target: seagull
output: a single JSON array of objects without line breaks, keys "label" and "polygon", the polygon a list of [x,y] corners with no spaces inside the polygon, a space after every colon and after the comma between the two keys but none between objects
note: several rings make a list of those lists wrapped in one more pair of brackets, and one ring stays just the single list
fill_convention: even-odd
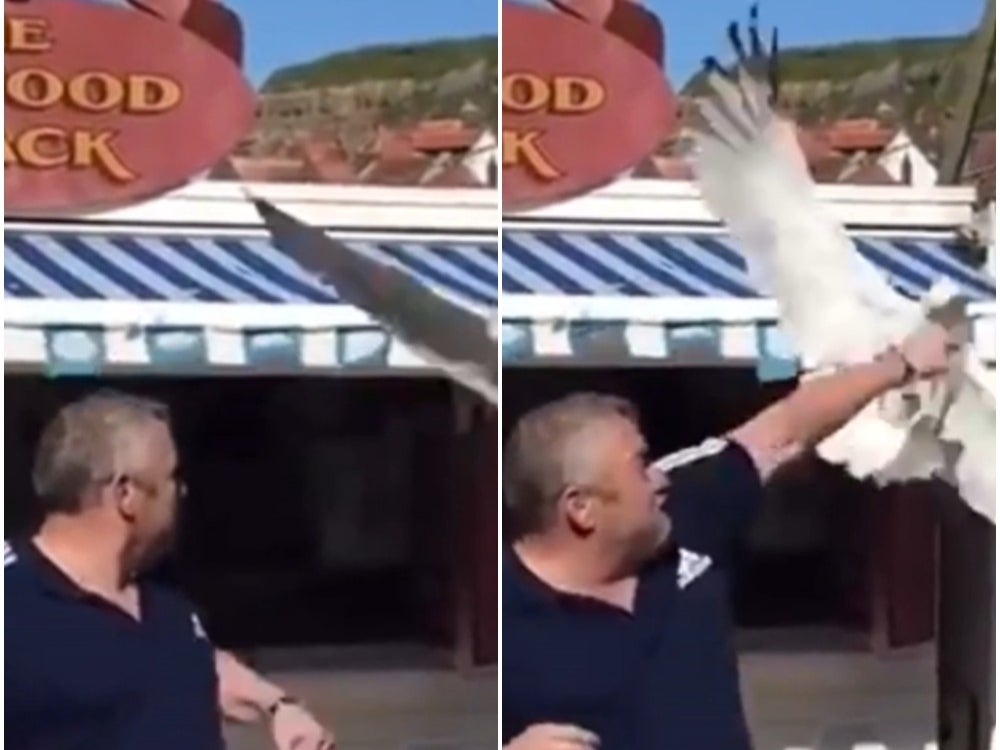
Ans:
[{"label": "seagull", "polygon": [[274,245],[319,279],[335,287],[340,298],[368,313],[425,361],[491,404],[498,404],[498,355],[499,325],[495,313],[471,309],[428,288],[405,271],[367,256],[344,243],[328,236],[323,230],[306,224],[268,202],[247,193],[247,197],[254,206],[268,230]]},{"label": "seagull", "polygon": [[971,509],[995,523],[995,379],[970,349],[965,303],[955,287],[944,281],[936,283],[922,299],[912,300],[899,293],[855,249],[849,235],[820,202],[797,138],[796,125],[777,110],[778,75],[777,32],[772,32],[767,50],[761,38],[756,6],[750,12],[749,50],[736,23],[729,25],[728,36],[738,58],[734,71],[728,71],[712,56],[703,62],[708,92],[694,100],[689,128],[690,159],[705,204],[734,237],[757,287],[777,300],[781,325],[813,372],[807,378],[872,358],[931,320],[943,324],[965,343],[956,356],[953,371],[937,381],[919,383],[891,392],[872,403],[839,431],[816,447],[819,455],[859,478],[871,478],[880,484],[938,477],[952,485]]}]

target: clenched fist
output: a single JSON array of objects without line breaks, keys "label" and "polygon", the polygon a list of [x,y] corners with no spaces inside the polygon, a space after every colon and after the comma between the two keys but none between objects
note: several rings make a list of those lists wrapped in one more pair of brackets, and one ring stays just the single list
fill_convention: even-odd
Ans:
[{"label": "clenched fist", "polygon": [[955,333],[937,324],[927,324],[907,338],[899,347],[899,351],[916,376],[923,378],[932,377],[946,373],[949,369],[956,351],[960,349],[960,342],[956,340]]}]

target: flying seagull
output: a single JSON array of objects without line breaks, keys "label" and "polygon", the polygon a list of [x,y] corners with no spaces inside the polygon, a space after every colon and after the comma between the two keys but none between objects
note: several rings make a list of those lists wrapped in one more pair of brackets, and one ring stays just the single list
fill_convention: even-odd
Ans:
[{"label": "flying seagull", "polygon": [[[748,46],[735,23],[730,25],[728,35],[737,56],[736,70],[727,72],[713,57],[704,62],[708,93],[696,100],[692,115],[692,164],[705,202],[714,215],[725,223],[747,262],[749,272],[760,289],[778,300],[781,324],[805,360],[821,371],[868,359],[903,338],[929,320],[936,320],[968,338],[965,304],[948,284],[937,283],[922,300],[911,300],[898,293],[856,250],[844,228],[826,212],[819,199],[798,142],[795,124],[778,113],[776,101],[778,87],[777,34],[773,32],[767,49],[762,41],[755,7],[751,12]],[[995,389],[993,378],[967,345],[951,374],[938,383],[922,383],[891,393],[871,405],[840,431],[817,447],[821,457],[844,466],[854,477],[870,477],[881,483],[938,476],[953,485],[972,509],[995,523]]]},{"label": "flying seagull", "polygon": [[498,400],[497,372],[498,348],[497,322],[495,314],[473,310],[432,290],[401,269],[366,255],[345,243],[329,237],[322,229],[307,225],[265,200],[248,196],[263,220],[275,246],[293,259],[301,266],[335,288],[340,298],[368,313],[424,360],[493,404]]}]

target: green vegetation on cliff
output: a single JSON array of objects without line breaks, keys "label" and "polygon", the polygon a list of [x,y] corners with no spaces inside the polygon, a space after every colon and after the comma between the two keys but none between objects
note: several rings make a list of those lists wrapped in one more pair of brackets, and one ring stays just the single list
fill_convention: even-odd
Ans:
[{"label": "green vegetation on cliff", "polygon": [[[945,116],[955,105],[968,75],[967,64],[972,36],[915,38],[857,42],[810,48],[790,48],[780,52],[780,72],[783,98],[796,104],[803,119],[807,120],[869,115],[876,114],[880,107],[888,106],[898,118],[908,121],[922,115]],[[986,92],[979,114],[980,127],[993,123],[995,114],[995,75]],[[704,89],[703,75],[699,72],[684,86],[684,94],[695,95]]]},{"label": "green vegetation on cliff", "polygon": [[323,86],[346,85],[368,81],[410,79],[421,81],[436,79],[452,71],[466,69],[481,61],[485,62],[491,70],[496,71],[498,66],[498,43],[496,35],[475,38],[438,40],[419,43],[372,46],[350,51],[330,54],[317,60],[286,67],[274,72],[263,85],[264,92]]}]

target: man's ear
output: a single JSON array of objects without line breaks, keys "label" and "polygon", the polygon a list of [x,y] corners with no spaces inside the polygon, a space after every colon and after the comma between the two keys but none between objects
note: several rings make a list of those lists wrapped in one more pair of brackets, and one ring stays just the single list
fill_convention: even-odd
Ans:
[{"label": "man's ear", "polygon": [[127,477],[122,477],[111,486],[110,490],[113,494],[115,504],[120,515],[127,521],[134,521],[138,510],[137,506],[138,496],[132,484]]},{"label": "man's ear", "polygon": [[592,494],[583,491],[577,487],[570,486],[564,490],[560,498],[560,505],[570,527],[575,532],[582,535],[590,535],[595,529],[597,524],[595,499]]}]

